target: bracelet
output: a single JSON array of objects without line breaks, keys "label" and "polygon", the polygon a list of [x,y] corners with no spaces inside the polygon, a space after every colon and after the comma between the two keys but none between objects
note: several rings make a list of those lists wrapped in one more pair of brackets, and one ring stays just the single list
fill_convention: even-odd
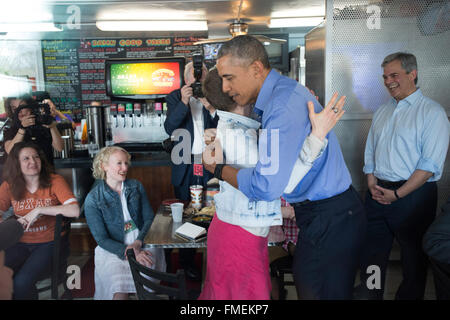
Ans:
[{"label": "bracelet", "polygon": [[396,197],[398,201],[400,198],[397,193],[397,190],[394,190],[394,194]]},{"label": "bracelet", "polygon": [[222,173],[223,167],[226,165],[224,164],[216,164],[216,166],[214,172],[214,177],[220,180],[224,180],[222,178]]}]

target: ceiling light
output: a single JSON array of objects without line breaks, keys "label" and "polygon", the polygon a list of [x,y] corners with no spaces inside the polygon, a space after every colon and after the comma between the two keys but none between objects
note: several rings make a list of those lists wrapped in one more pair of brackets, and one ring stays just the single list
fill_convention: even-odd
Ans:
[{"label": "ceiling light", "polygon": [[320,16],[322,17],[301,17],[279,18],[271,18],[269,26],[269,28],[275,28],[296,27],[307,27],[316,26],[320,24],[324,19],[324,17]]},{"label": "ceiling light", "polygon": [[129,20],[127,21],[123,20],[97,21],[96,24],[97,28],[103,31],[204,31],[208,30],[207,21],[205,20]]},{"label": "ceiling light", "polygon": [[10,33],[34,32],[54,32],[63,31],[61,26],[52,22],[37,22],[35,23],[0,23],[0,32],[3,33],[5,32]]}]

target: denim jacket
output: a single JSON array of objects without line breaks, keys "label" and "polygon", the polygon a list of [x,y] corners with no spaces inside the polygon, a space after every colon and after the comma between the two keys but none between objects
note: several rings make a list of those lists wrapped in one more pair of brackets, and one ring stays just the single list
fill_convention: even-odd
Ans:
[{"label": "denim jacket", "polygon": [[[125,259],[125,250],[127,246],[124,243],[125,232],[124,231],[124,217],[120,198],[119,194],[111,189],[104,180],[100,180],[90,191],[85,200],[84,207],[86,219],[91,232],[98,245],[104,249],[116,255],[121,259]],[[139,230],[138,240],[143,240],[149,230],[154,218],[154,213],[151,207],[144,188],[140,182],[136,180],[125,180],[124,184],[128,210],[132,219]]]}]

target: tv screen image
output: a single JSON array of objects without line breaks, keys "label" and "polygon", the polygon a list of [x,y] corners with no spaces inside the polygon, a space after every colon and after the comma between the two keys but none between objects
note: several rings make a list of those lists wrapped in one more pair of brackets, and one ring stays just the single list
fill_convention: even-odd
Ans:
[{"label": "tv screen image", "polygon": [[108,61],[106,65],[106,79],[108,95],[113,97],[144,98],[153,98],[162,97],[177,89],[180,89],[183,83],[183,79],[184,59],[174,58],[172,62],[171,59],[164,59],[165,61],[158,59],[147,59],[144,61]]}]

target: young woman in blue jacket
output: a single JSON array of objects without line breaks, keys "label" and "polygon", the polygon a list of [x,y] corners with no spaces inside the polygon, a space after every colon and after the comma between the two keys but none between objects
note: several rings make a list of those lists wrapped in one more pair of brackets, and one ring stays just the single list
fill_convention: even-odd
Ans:
[{"label": "young woman in blue jacket", "polygon": [[128,299],[128,294],[136,292],[129,264],[126,258],[126,251],[131,247],[134,251],[138,262],[148,267],[161,271],[166,271],[166,265],[163,250],[158,248],[147,250],[143,250],[143,240],[151,226],[154,215],[144,188],[139,181],[126,179],[131,157],[127,151],[119,147],[112,146],[101,149],[94,159],[93,166],[93,175],[98,181],[89,193],[85,201],[85,211],[86,219],[92,234],[98,245],[95,250],[95,292],[94,299],[104,300],[117,299]]}]

